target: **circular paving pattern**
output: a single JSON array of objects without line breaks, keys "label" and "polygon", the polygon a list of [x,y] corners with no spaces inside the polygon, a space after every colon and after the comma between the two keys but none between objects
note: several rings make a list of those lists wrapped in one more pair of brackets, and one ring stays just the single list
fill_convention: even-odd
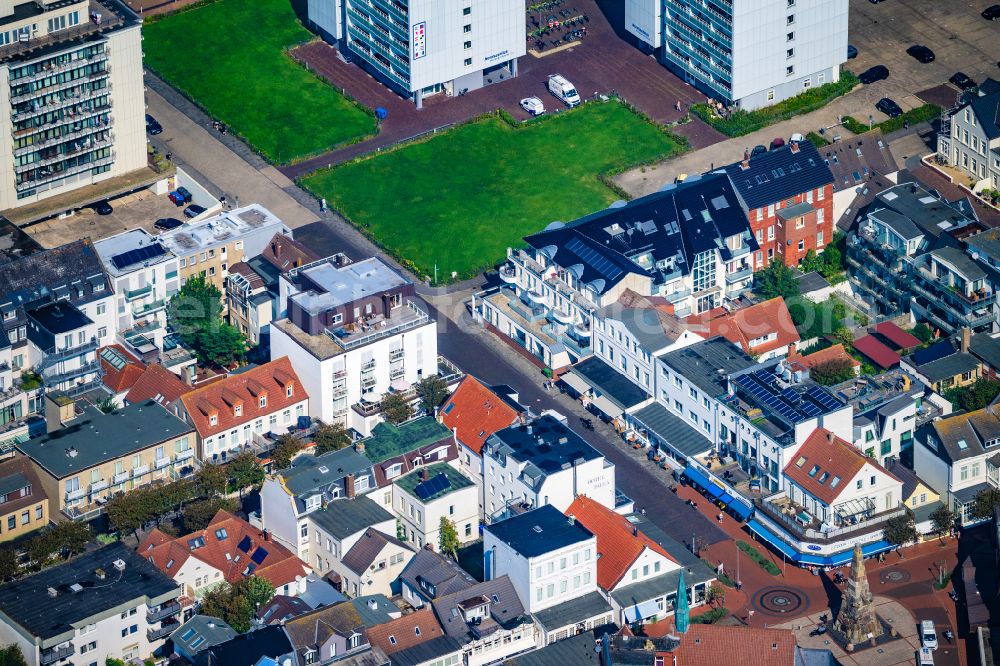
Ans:
[{"label": "circular paving pattern", "polygon": [[752,603],[759,609],[766,612],[780,615],[805,611],[809,605],[808,598],[799,592],[791,589],[774,587],[763,589],[756,594]]},{"label": "circular paving pattern", "polygon": [[897,569],[890,569],[880,572],[880,579],[882,583],[893,583],[906,582],[911,579],[911,574],[907,571],[903,569]]}]

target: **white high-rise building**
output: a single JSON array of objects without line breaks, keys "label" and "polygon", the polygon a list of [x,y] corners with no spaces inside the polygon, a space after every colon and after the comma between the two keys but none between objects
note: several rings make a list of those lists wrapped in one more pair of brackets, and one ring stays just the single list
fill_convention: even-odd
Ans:
[{"label": "white high-rise building", "polygon": [[840,74],[840,66],[847,58],[849,0],[625,0],[625,28],[642,43],[655,51],[660,62],[686,81],[715,99],[747,110],[770,105],[814,87],[837,81]]}]

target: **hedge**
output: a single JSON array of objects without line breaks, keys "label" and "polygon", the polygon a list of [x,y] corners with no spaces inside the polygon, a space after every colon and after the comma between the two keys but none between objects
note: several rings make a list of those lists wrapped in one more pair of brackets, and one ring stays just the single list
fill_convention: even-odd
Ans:
[{"label": "hedge", "polygon": [[[941,116],[941,107],[934,104],[925,104],[905,112],[901,115],[873,125],[872,129],[880,129],[883,134],[887,134],[902,129],[907,121],[912,125],[918,123],[930,121]],[[856,134],[862,134],[870,131],[868,125],[850,116],[844,116],[842,120],[843,127]]]},{"label": "hedge", "polygon": [[746,554],[766,571],[775,576],[780,575],[781,571],[771,560],[767,558],[757,550],[744,541],[737,541],[738,548]]}]

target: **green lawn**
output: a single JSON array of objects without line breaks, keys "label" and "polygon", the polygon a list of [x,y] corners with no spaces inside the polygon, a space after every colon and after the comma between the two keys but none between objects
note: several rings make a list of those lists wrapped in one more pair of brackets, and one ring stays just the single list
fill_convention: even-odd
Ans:
[{"label": "green lawn", "polygon": [[449,282],[454,271],[459,279],[469,278],[504,258],[507,246],[519,246],[523,236],[540,231],[553,220],[569,221],[605,207],[619,196],[599,180],[600,174],[665,158],[685,150],[684,140],[673,136],[617,102],[596,103],[514,127],[496,116],[483,118],[426,140],[310,175],[302,180],[305,187],[343,214],[389,252],[420,275],[433,276],[436,263],[439,282]]},{"label": "green lawn", "polygon": [[374,117],[293,60],[284,50],[315,37],[300,24],[288,0],[219,0],[148,21],[143,30],[146,64],[263,153],[271,162],[288,163],[356,139],[375,131]]}]

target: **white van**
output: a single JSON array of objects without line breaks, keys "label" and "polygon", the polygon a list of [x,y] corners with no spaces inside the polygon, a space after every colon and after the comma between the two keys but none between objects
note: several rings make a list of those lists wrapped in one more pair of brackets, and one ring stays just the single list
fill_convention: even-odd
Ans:
[{"label": "white van", "polygon": [[927,620],[921,621],[921,629],[920,634],[922,647],[932,650],[938,649],[938,639],[933,621]]},{"label": "white van", "polygon": [[575,87],[564,77],[558,74],[553,74],[548,77],[548,89],[553,95],[572,108],[580,104],[581,99]]},{"label": "white van", "polygon": [[934,666],[933,651],[930,649],[925,647],[921,647],[918,653],[918,666]]}]

